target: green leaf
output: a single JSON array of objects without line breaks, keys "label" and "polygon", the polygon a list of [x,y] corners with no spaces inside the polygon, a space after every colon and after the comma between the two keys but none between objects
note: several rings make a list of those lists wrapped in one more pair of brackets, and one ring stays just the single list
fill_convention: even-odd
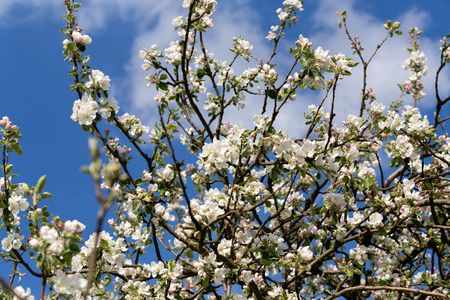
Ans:
[{"label": "green leaf", "polygon": [[345,269],[345,273],[348,277],[352,277],[353,273],[353,271],[349,269],[347,269],[346,271]]},{"label": "green leaf", "polygon": [[20,132],[16,130],[17,131],[13,131],[12,133],[12,137],[17,138],[17,139],[22,138],[22,136]]},{"label": "green leaf", "polygon": [[330,249],[331,245],[331,239],[329,239],[327,238],[324,244],[326,250]]},{"label": "green leaf", "polygon": [[300,62],[303,68],[308,69],[310,65],[309,61],[308,61],[304,59],[300,59]]},{"label": "green leaf", "polygon": [[51,193],[47,192],[45,192],[41,195],[42,199],[52,198],[53,197]]},{"label": "green leaf", "polygon": [[108,286],[111,282],[112,279],[110,274],[109,274],[105,275],[105,276],[103,285],[106,286]]},{"label": "green leaf", "polygon": [[379,233],[383,236],[387,236],[387,232],[385,228],[381,227],[378,228]]},{"label": "green leaf", "polygon": [[268,97],[272,99],[276,99],[278,94],[275,90],[268,90],[267,93]]},{"label": "green leaf", "polygon": [[171,271],[175,270],[176,266],[176,262],[172,259],[171,259],[168,264],[168,269]]},{"label": "green leaf", "polygon": [[335,212],[333,212],[332,215],[332,224],[337,224],[339,221],[339,217],[337,213]]},{"label": "green leaf", "polygon": [[161,68],[161,63],[155,60],[155,61],[152,62],[156,70],[157,69]]},{"label": "green leaf", "polygon": [[350,67],[354,67],[358,65],[360,63],[356,61],[348,61],[348,66]]},{"label": "green leaf", "polygon": [[78,244],[72,243],[71,245],[70,243],[69,249],[73,252],[79,253],[78,252],[80,251],[79,248]]},{"label": "green leaf", "polygon": [[42,253],[38,253],[38,254],[36,258],[36,262],[38,269],[41,269],[44,262],[44,255]]},{"label": "green leaf", "polygon": [[303,246],[310,246],[311,243],[308,237],[306,237],[305,239],[304,237]]},{"label": "green leaf", "polygon": [[164,91],[167,91],[168,90],[168,86],[165,82],[161,82],[158,84],[158,88]]},{"label": "green leaf", "polygon": [[137,201],[133,203],[132,208],[132,212],[136,212],[140,207],[140,203],[141,202]]},{"label": "green leaf", "polygon": [[207,276],[206,278],[204,278],[202,282],[202,286],[206,289],[208,286],[209,288],[209,282],[210,284],[209,279]]},{"label": "green leaf", "polygon": [[371,179],[366,177],[364,180],[364,185],[366,189],[370,188],[372,185],[372,181]]},{"label": "green leaf", "polygon": [[177,129],[178,126],[174,124],[167,124],[166,127],[167,130],[173,130]]},{"label": "green leaf", "polygon": [[43,175],[38,181],[38,182],[35,189],[36,193],[39,194],[42,192],[44,187],[46,183],[46,175]]},{"label": "green leaf", "polygon": [[28,196],[30,196],[30,191],[29,187],[26,183],[22,183],[22,188],[24,193]]},{"label": "green leaf", "polygon": [[19,144],[16,143],[12,145],[12,146],[14,150],[18,155],[22,156],[22,150]]},{"label": "green leaf", "polygon": [[204,69],[197,69],[196,73],[198,78],[201,79],[203,78],[206,73]]},{"label": "green leaf", "polygon": [[416,226],[418,227],[422,227],[422,223],[418,220],[416,219],[412,219],[412,223]]},{"label": "green leaf", "polygon": [[187,257],[191,259],[193,259],[194,256],[193,255],[192,251],[189,249],[188,248],[185,252],[186,256]]},{"label": "green leaf", "polygon": [[356,268],[352,271],[358,275],[362,275],[364,273],[360,272],[362,271],[357,268]]},{"label": "green leaf", "polygon": [[109,244],[108,241],[104,240],[105,239],[100,239],[100,243],[101,247],[102,248],[106,250],[110,249],[109,248]]},{"label": "green leaf", "polygon": [[70,43],[66,45],[67,49],[71,51],[75,50],[74,49],[74,43]]}]

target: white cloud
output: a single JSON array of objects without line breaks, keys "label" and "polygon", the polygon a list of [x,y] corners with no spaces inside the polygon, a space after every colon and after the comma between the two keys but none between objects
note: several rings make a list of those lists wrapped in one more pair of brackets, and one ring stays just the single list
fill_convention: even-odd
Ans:
[{"label": "white cloud", "polygon": [[179,1],[174,0],[154,1],[132,0],[90,0],[85,2],[80,10],[79,19],[84,29],[91,30],[106,30],[109,24],[115,22],[129,22],[136,26],[138,33],[146,29],[150,26],[164,22],[171,22],[173,16],[181,13],[181,6]]},{"label": "white cloud", "polygon": [[31,20],[41,19],[44,15],[48,18],[55,18],[59,15],[64,15],[63,2],[59,0],[0,0],[0,27],[10,27],[19,24],[25,23]]}]

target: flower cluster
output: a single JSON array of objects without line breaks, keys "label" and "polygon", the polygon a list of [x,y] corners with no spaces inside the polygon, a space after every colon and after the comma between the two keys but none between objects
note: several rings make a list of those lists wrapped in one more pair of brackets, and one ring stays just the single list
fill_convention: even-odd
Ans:
[{"label": "flower cluster", "polygon": [[72,120],[79,123],[81,125],[92,125],[97,116],[99,109],[97,102],[93,100],[91,96],[84,94],[82,98],[75,101],[72,108],[73,112],[71,116]]},{"label": "flower cluster", "polygon": [[109,76],[104,74],[104,73],[99,70],[92,70],[91,75],[89,78],[89,81],[85,84],[86,88],[96,90],[100,89],[101,90],[108,90],[110,86],[110,80]]},{"label": "flower cluster", "polygon": [[427,74],[427,69],[426,58],[424,53],[419,51],[419,47],[420,45],[417,41],[422,33],[417,27],[413,27],[410,32],[411,38],[410,42],[412,47],[408,49],[411,54],[410,58],[406,59],[402,67],[405,70],[411,69],[411,72],[407,80],[401,85],[402,91],[413,96],[414,100],[417,101],[425,97],[426,95],[423,91],[424,87],[420,79]]}]

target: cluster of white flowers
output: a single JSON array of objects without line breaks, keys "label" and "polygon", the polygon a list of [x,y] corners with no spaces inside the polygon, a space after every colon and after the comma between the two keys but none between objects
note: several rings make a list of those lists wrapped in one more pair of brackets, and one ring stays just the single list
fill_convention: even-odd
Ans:
[{"label": "cluster of white flowers", "polygon": [[[83,35],[79,32],[77,31],[73,31],[71,36],[72,36],[73,41],[76,43],[78,43],[86,45],[91,43],[92,42],[92,38],[88,35]],[[68,49],[70,43],[72,42],[68,39],[66,39],[62,42],[63,44],[64,49]]]},{"label": "cluster of white flowers", "polygon": [[20,249],[20,248],[22,245],[22,241],[24,238],[24,236],[22,234],[14,232],[8,232],[7,237],[4,238],[1,243],[3,251],[9,252],[12,249]]},{"label": "cluster of white flowers", "polygon": [[214,55],[214,53],[212,53],[205,49],[206,56],[204,53],[200,53],[202,54],[195,57],[194,63],[196,67],[203,66],[207,66],[213,57]]},{"label": "cluster of white flowers", "polygon": [[123,114],[125,115],[120,116],[119,121],[132,136],[140,137],[143,133],[148,133],[149,131],[149,127],[145,126],[143,126],[140,120],[134,115],[130,115],[127,113]]},{"label": "cluster of white flowers", "polygon": [[298,250],[298,253],[300,257],[304,262],[308,262],[313,259],[314,255],[312,251],[308,248],[310,247],[308,246],[304,247],[300,247]]},{"label": "cluster of white flowers", "polygon": [[367,260],[368,256],[367,254],[368,250],[369,249],[365,246],[363,245],[357,245],[355,248],[351,249],[350,249],[349,253],[352,259],[353,259],[361,266],[363,266]]},{"label": "cluster of white flowers", "polygon": [[342,194],[330,193],[324,197],[324,204],[329,208],[337,208],[339,212],[340,212],[344,211],[347,204],[347,202]]},{"label": "cluster of white flowers", "polygon": [[335,66],[336,64],[336,72],[342,73],[343,72],[348,72],[352,69],[351,68],[349,65],[349,59],[346,58],[345,54],[339,53],[339,54],[334,56],[334,57],[336,61]]},{"label": "cluster of white flowers", "polygon": [[58,233],[56,229],[52,227],[45,225],[40,228],[39,233],[40,234],[40,238],[44,240],[46,244],[49,244],[48,248],[48,252],[51,253],[58,255],[64,250],[64,244],[62,239],[60,238]]},{"label": "cluster of white flowers", "polygon": [[367,222],[368,225],[373,228],[376,228],[380,226],[383,226],[383,217],[380,213],[376,212],[375,212],[371,214],[368,221]]},{"label": "cluster of white flowers", "polygon": [[175,216],[171,214],[172,209],[173,208],[169,207],[166,209],[162,204],[158,203],[155,206],[155,211],[158,215],[161,218],[166,221],[173,221],[175,220]]},{"label": "cluster of white flowers", "polygon": [[241,37],[237,38],[233,38],[234,43],[234,47],[233,52],[234,50],[236,54],[241,55],[247,54],[250,55],[252,51],[253,47],[254,46],[250,44],[249,39],[244,39]]},{"label": "cluster of white flowers", "polygon": [[204,106],[203,106],[206,111],[214,111],[218,109],[219,107],[220,106],[216,103],[217,99],[213,94],[209,93],[207,93],[207,99],[204,104]]},{"label": "cluster of white flowers", "polygon": [[199,155],[200,160],[197,163],[199,167],[204,169],[208,173],[218,169],[222,169],[227,168],[238,163],[239,157],[239,151],[238,147],[234,143],[227,139],[220,140],[214,139],[212,143],[206,143],[202,149],[202,151]]},{"label": "cluster of white flowers", "polygon": [[[326,70],[330,66],[331,62],[331,57],[328,55],[329,51],[329,50],[324,51],[322,48],[323,47],[318,47],[315,51],[315,61],[318,67],[322,70]],[[307,43],[307,41],[302,41],[303,43]]]},{"label": "cluster of white flowers", "polygon": [[279,28],[278,24],[277,26],[271,26],[271,30],[269,32],[268,36],[265,37],[270,41],[273,41],[276,37],[276,32]]},{"label": "cluster of white flowers", "polygon": [[31,291],[29,287],[25,290],[22,286],[18,286],[14,288],[14,294],[13,300],[24,300],[22,299],[31,300],[35,300],[34,296],[32,294],[31,296]]},{"label": "cluster of white flowers", "polygon": [[301,1],[299,0],[285,0],[284,2],[283,0],[283,5],[287,7],[290,6],[300,10],[302,7],[303,6]]},{"label": "cluster of white flowers", "polygon": [[179,42],[172,41],[169,47],[168,48],[164,50],[164,54],[167,59],[166,58],[166,63],[172,64],[173,65],[177,65],[181,63],[182,53],[182,47]]},{"label": "cluster of white flowers", "polygon": [[265,82],[267,86],[271,86],[272,85],[276,82],[278,75],[278,73],[272,68],[267,64],[263,64],[265,65],[262,65],[261,69],[258,74],[258,78],[259,78],[264,82]]},{"label": "cluster of white flowers", "polygon": [[407,94],[412,94],[415,101],[419,100],[425,97],[426,95],[423,91],[424,87],[420,79],[427,74],[427,69],[426,58],[424,53],[419,51],[419,45],[415,40],[420,38],[419,36],[422,32],[416,27],[411,29],[410,33],[411,37],[410,43],[412,44],[412,47],[408,49],[411,54],[409,58],[405,60],[404,64],[402,66],[404,70],[410,69],[411,72],[408,78],[402,85],[402,90]]},{"label": "cluster of white flowers", "polygon": [[381,121],[379,122],[379,126],[381,130],[385,129],[385,128],[390,130],[391,131],[398,131],[404,128],[405,126],[404,121],[405,123],[405,118],[400,116],[400,115],[392,111],[388,111],[387,118],[385,121]]},{"label": "cluster of white flowers", "polygon": [[89,75],[89,81],[84,85],[89,89],[95,89],[108,90],[110,86],[110,77],[99,70],[92,70],[90,77]]},{"label": "cluster of white flowers", "polygon": [[[312,46],[312,42],[310,42],[308,38],[306,38],[301,34],[300,34],[297,41],[295,43],[296,45],[301,47],[310,48]],[[318,52],[314,53],[319,56],[320,54]],[[320,49],[322,49],[321,46]],[[328,52],[329,51],[325,52],[328,53]],[[317,48],[316,52],[317,50],[318,50]]]},{"label": "cluster of white flowers", "polygon": [[408,134],[417,134],[424,133],[430,129],[431,127],[428,120],[427,116],[422,117],[422,116],[418,108],[410,105],[405,105],[405,111],[402,112],[402,114],[409,122],[407,129]]},{"label": "cluster of white flowers", "polygon": [[267,249],[267,247],[271,248],[275,251],[278,256],[284,256],[286,251],[288,250],[288,246],[285,243],[284,239],[280,236],[270,233],[272,234],[262,236],[261,238],[255,238],[252,247],[255,250]]},{"label": "cluster of white flowers", "polygon": [[225,83],[227,79],[231,78],[234,71],[231,67],[227,65],[227,61],[223,61],[225,62],[215,64],[217,69],[218,69],[218,75],[216,81],[217,81],[217,85],[221,86]]},{"label": "cluster of white flowers", "polygon": [[149,70],[152,66],[152,64],[156,59],[157,57],[161,57],[162,56],[162,52],[158,49],[156,44],[154,44],[148,49],[141,50],[139,53],[140,59],[144,60],[144,64],[140,67],[145,70]]},{"label": "cluster of white flowers", "polygon": [[[291,15],[291,13],[295,10],[303,11],[302,4],[300,0],[287,0],[283,1],[283,6],[284,4],[285,8],[279,8],[276,10],[276,14],[277,13],[281,23],[285,23],[286,22],[290,19]],[[297,16],[292,19],[297,20]]]},{"label": "cluster of white flowers", "polygon": [[75,220],[71,221],[69,220],[64,223],[64,229],[68,232],[73,234],[76,233],[81,233],[86,227],[85,225],[77,220]]},{"label": "cluster of white flowers", "polygon": [[8,207],[9,211],[13,214],[14,217],[18,217],[19,211],[26,211],[29,206],[28,200],[22,195],[17,191],[13,191],[15,192],[12,192],[10,197],[8,200]]},{"label": "cluster of white flowers", "polygon": [[99,99],[99,103],[101,107],[99,112],[100,112],[103,118],[109,118],[111,117],[113,112],[116,114],[118,111],[120,107],[118,106],[118,102],[115,98],[111,97],[107,98],[101,98]]},{"label": "cluster of white flowers", "polygon": [[[115,241],[111,235],[103,230],[100,234],[97,245],[98,249],[102,248],[102,259],[108,263],[104,265],[105,270],[109,270],[113,267],[122,267],[122,264],[126,261],[126,257],[124,253],[127,249],[126,242],[124,238],[117,238]],[[94,248],[95,234],[92,234],[81,249],[80,253],[75,256],[72,261],[73,267],[77,270],[81,270],[86,261],[90,256]]]},{"label": "cluster of white flowers", "polygon": [[[419,78],[423,75],[426,75],[427,71],[426,57],[424,53],[416,50],[411,52],[411,54],[410,58],[407,58],[402,66],[403,69],[406,70],[410,68],[414,70],[410,78],[413,80],[421,79]],[[417,71],[415,70],[418,69]]]},{"label": "cluster of white flowers", "polygon": [[83,35],[79,32],[77,31],[73,31],[72,33],[72,37],[74,41],[74,42],[86,44],[90,44],[92,41],[91,37],[88,35]]},{"label": "cluster of white flowers", "polygon": [[399,155],[402,158],[417,158],[418,156],[417,152],[414,146],[410,143],[410,139],[409,136],[405,135],[399,135],[396,140],[391,141],[387,144],[386,151],[390,157],[394,154],[395,156]]},{"label": "cluster of white flowers", "polygon": [[86,290],[87,285],[87,281],[82,274],[78,273],[72,274],[66,274],[62,271],[58,269],[54,275],[50,280],[52,281],[54,290],[58,293],[66,295],[70,295],[74,296],[78,294],[80,296],[82,291]]},{"label": "cluster of white flowers", "polygon": [[287,137],[286,134],[280,132],[279,134],[272,136],[273,146],[273,151],[277,158],[282,158],[288,162],[288,168],[292,169],[297,166],[301,166],[305,162],[305,158],[311,158],[314,156],[317,145],[317,141],[307,140],[303,141],[301,144],[297,143],[294,139]]},{"label": "cluster of white flowers", "polygon": [[372,101],[370,105],[370,112],[375,115],[378,115],[383,113],[385,109],[385,105],[382,104],[375,101]]},{"label": "cluster of white flowers", "polygon": [[91,96],[84,94],[82,98],[75,101],[73,105],[73,112],[71,116],[72,120],[79,123],[81,125],[92,125],[92,124],[96,117],[96,115],[99,109],[97,102],[93,100]]}]

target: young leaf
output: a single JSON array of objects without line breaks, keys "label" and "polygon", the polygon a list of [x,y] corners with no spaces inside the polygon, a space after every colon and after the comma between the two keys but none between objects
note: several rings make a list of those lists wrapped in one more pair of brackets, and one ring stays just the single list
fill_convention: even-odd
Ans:
[{"label": "young leaf", "polygon": [[46,175],[43,175],[38,181],[38,182],[35,189],[36,193],[38,194],[42,193],[44,187],[46,183]]}]

